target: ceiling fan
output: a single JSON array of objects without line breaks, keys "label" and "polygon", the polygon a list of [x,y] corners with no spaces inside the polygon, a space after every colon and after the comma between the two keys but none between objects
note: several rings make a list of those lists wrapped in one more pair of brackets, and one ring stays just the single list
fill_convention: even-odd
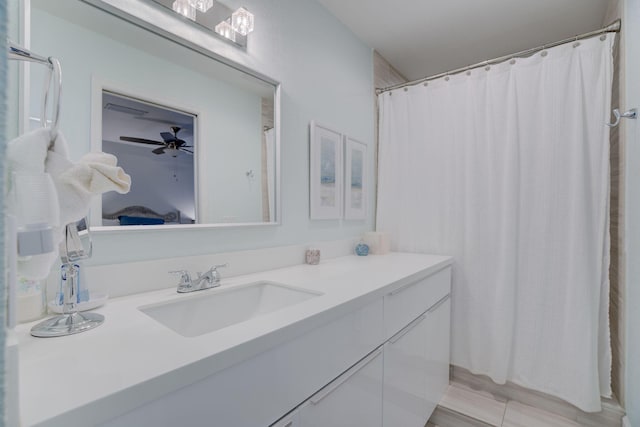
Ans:
[{"label": "ceiling fan", "polygon": [[173,133],[165,132],[159,133],[164,141],[158,141],[147,139],[134,137],[120,136],[120,140],[130,142],[154,145],[158,145],[162,146],[151,151],[153,153],[158,155],[163,154],[168,151],[173,157],[177,156],[179,151],[181,151],[193,154],[193,151],[186,148],[193,148],[193,146],[186,145],[185,141],[177,137],[177,135],[181,128],[177,126],[172,126],[171,129]]}]

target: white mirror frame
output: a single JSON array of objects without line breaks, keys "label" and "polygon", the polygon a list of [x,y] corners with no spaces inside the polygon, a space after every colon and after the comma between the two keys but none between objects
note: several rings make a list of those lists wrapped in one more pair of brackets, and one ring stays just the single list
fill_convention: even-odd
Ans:
[{"label": "white mirror frame", "polygon": [[[95,197],[92,202],[90,218],[92,233],[96,234],[129,231],[147,231],[247,227],[280,226],[282,219],[280,126],[281,122],[280,104],[281,100],[281,85],[278,81],[240,64],[241,57],[235,48],[214,37],[203,39],[201,31],[193,26],[187,25],[176,26],[170,15],[144,2],[132,0],[80,0],[118,17],[132,24],[143,28],[162,37],[167,38],[183,46],[273,86],[274,91],[275,165],[274,171],[275,175],[275,220],[271,222],[190,224],[131,226],[104,226],[96,224],[95,212],[101,212],[102,202],[101,197]],[[95,96],[97,86],[119,93],[123,91],[122,85],[104,81],[95,76],[92,80],[91,143],[91,150],[99,150],[96,141],[102,146],[101,107],[101,91],[99,97]],[[31,0],[23,0],[25,11],[22,25],[25,35],[25,47],[30,49],[30,37],[31,29],[30,18]],[[28,67],[24,67],[25,72],[21,79],[22,89],[20,93],[21,112],[29,113],[28,96]],[[180,103],[168,102],[160,100],[159,104],[175,106],[180,109]],[[138,92],[134,89],[125,87],[124,92],[134,96]],[[139,98],[151,101],[155,98],[140,94]],[[195,111],[187,106],[184,111]],[[28,116],[24,126],[28,126]],[[102,222],[100,213],[98,221]],[[198,214],[200,208],[197,203]],[[98,102],[98,108],[94,105]],[[170,28],[171,32],[165,29]]]}]

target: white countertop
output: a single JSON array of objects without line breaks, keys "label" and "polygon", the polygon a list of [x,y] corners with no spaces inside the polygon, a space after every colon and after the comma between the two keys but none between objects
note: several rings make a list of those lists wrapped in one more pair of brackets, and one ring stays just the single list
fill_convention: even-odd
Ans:
[{"label": "white countertop", "polygon": [[332,259],[315,266],[301,265],[231,278],[223,278],[221,287],[200,292],[204,295],[259,280],[267,280],[323,293],[323,295],[216,331],[195,337],[183,337],[138,310],[140,306],[194,296],[199,293],[177,294],[174,288],[114,299],[95,311],[105,316],[105,323],[94,330],[65,337],[44,339],[30,337],[29,330],[37,322],[20,325],[15,329],[19,344],[21,418],[24,425],[63,426],[98,424],[261,353],[325,323],[363,306],[393,289],[437,271],[452,262],[451,257],[416,254],[392,253],[385,255],[363,257],[351,256]]}]

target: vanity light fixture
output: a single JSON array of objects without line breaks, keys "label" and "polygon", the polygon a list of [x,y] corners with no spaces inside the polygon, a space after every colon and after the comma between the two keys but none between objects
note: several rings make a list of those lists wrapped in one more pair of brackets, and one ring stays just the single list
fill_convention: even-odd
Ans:
[{"label": "vanity light fixture", "polygon": [[243,7],[240,7],[232,14],[231,19],[231,25],[234,31],[244,36],[245,36],[254,30],[254,15],[249,12],[248,10]]},{"label": "vanity light fixture", "polygon": [[231,22],[230,24],[230,19],[226,19],[228,20],[223,21],[216,25],[215,32],[228,39],[235,42],[236,32],[232,27]]},{"label": "vanity light fixture", "polygon": [[159,4],[166,8],[187,18],[202,27],[214,32],[217,37],[225,41],[243,48],[247,47],[248,34],[254,31],[255,16],[244,7],[240,7],[234,10],[225,4],[220,0],[144,0],[150,2]]},{"label": "vanity light fixture", "polygon": [[213,7],[213,0],[187,0],[190,5],[203,13],[205,13],[210,9]]},{"label": "vanity light fixture", "polygon": [[196,21],[196,7],[192,5],[190,0],[175,0],[172,5],[172,9],[176,12],[186,17],[191,20]]}]

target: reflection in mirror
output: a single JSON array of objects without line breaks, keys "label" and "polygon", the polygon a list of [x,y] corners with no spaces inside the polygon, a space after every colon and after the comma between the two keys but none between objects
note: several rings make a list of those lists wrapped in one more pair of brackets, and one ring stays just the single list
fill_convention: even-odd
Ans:
[{"label": "reflection in mirror", "polygon": [[196,217],[194,156],[196,152],[195,148],[194,133],[196,116],[158,105],[103,91],[102,98],[102,147],[103,151],[113,154],[120,160],[120,165],[128,172],[132,179],[131,191],[126,194],[112,192],[102,195],[102,225],[151,225],[195,223]]},{"label": "reflection in mirror", "polygon": [[[153,28],[145,29],[81,0],[31,0],[31,46],[33,50],[60,58],[62,65],[65,91],[62,100],[61,130],[71,145],[72,155],[78,156],[90,150],[115,153],[127,172],[132,175],[132,193],[125,198],[110,194],[95,201],[90,218],[92,227],[119,226],[119,217],[134,217],[133,224],[154,222],[140,218],[160,219],[165,225],[145,225],[146,228],[166,228],[173,224],[250,224],[279,222],[278,179],[277,83],[240,66],[232,67],[192,49],[188,41],[158,35]],[[39,90],[32,90],[31,117],[39,116]],[[31,88],[39,88],[44,77],[33,67],[30,76]],[[162,143],[158,145],[120,138],[134,138]],[[167,196],[177,191],[181,194],[180,200]],[[178,140],[186,142],[181,149],[174,144]],[[31,119],[33,127],[38,126],[37,119]],[[178,183],[186,186],[176,191]]]}]

